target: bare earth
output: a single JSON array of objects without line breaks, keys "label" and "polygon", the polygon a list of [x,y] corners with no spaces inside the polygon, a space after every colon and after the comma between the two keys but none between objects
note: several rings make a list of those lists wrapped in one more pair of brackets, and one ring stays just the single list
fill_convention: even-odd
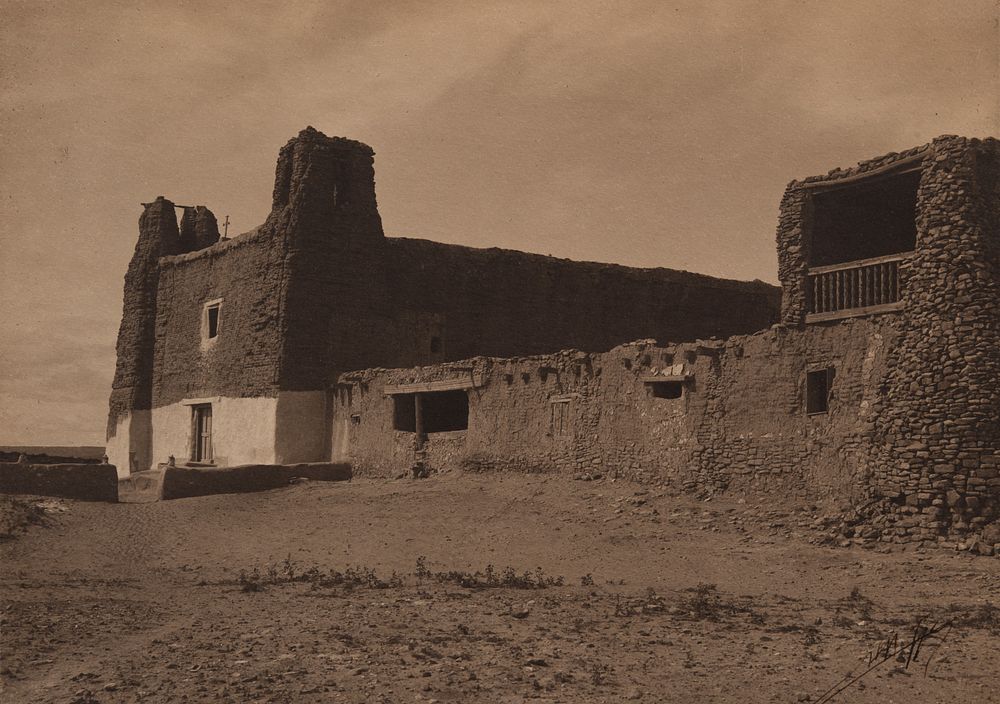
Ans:
[{"label": "bare earth", "polygon": [[814,702],[847,673],[866,670],[869,653],[893,633],[906,640],[921,616],[926,625],[951,619],[955,625],[924,643],[914,664],[889,660],[833,700],[840,702],[1000,702],[1000,559],[912,548],[890,552],[819,546],[810,508],[694,500],[623,482],[585,482],[545,476],[439,476],[432,479],[302,484],[262,494],[216,496],[149,504],[96,504],[46,499],[44,525],[29,521],[24,532],[0,544],[2,616],[2,699],[6,702],[450,702],[619,702]]}]

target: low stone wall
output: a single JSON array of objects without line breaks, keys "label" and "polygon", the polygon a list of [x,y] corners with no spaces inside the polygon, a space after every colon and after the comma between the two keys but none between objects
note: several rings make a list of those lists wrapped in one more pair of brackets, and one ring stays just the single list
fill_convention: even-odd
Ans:
[{"label": "low stone wall", "polygon": [[340,463],[310,463],[289,465],[244,465],[216,468],[190,467],[166,467],[163,472],[161,498],[165,500],[217,494],[257,492],[287,486],[293,478],[304,478],[317,481],[345,481],[352,477],[351,465]]},{"label": "low stone wall", "polygon": [[27,494],[76,499],[80,500],[118,502],[118,488],[117,471],[115,466],[107,464],[45,464],[11,463],[0,463],[0,493],[9,494]]}]

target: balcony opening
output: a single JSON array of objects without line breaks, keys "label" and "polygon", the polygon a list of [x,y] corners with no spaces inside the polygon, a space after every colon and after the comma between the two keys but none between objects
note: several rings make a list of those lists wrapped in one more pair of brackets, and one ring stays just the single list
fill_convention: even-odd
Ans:
[{"label": "balcony opening", "polygon": [[911,166],[907,170],[871,175],[840,184],[820,184],[812,195],[813,211],[809,265],[806,295],[807,309],[806,322],[821,322],[849,317],[901,310],[905,267],[901,266],[916,245],[916,222],[917,194],[920,178],[919,167]]},{"label": "balcony opening", "polygon": [[919,169],[906,172],[873,177],[838,186],[834,183],[813,192],[813,222],[809,266],[819,267],[909,252],[916,247],[916,206],[920,175]]}]

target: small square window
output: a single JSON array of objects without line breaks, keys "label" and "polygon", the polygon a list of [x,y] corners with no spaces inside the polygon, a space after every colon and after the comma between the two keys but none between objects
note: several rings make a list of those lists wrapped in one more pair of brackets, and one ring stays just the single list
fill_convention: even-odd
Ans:
[{"label": "small square window", "polygon": [[808,415],[827,413],[829,408],[829,399],[834,377],[834,367],[806,372],[806,411]]}]

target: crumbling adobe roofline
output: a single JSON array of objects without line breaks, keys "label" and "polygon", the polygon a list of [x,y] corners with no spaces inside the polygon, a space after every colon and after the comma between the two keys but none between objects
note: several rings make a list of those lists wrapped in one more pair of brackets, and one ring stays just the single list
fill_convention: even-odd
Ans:
[{"label": "crumbling adobe roofline", "polygon": [[289,139],[285,146],[293,145],[297,142],[302,141],[310,141],[348,150],[356,151],[371,157],[375,155],[374,150],[368,145],[362,142],[344,137],[334,136],[329,136],[311,126],[308,126],[300,131],[296,137]]}]

